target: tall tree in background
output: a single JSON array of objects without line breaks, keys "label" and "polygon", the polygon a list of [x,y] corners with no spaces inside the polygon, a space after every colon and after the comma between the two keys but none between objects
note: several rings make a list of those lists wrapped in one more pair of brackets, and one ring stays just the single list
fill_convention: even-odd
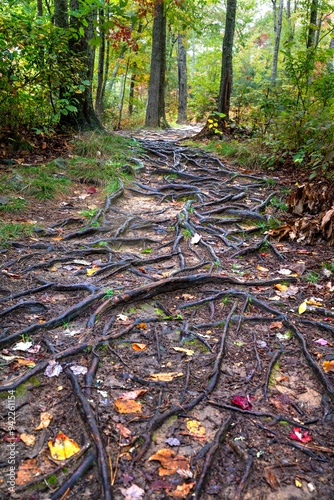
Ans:
[{"label": "tall tree in background", "polygon": [[167,125],[165,113],[165,84],[166,62],[166,18],[163,1],[159,0],[155,5],[155,16],[153,25],[152,40],[152,47],[150,71],[150,77],[148,95],[148,102],[146,111],[145,126],[154,128]]},{"label": "tall tree in background", "polygon": [[313,46],[315,41],[315,33],[317,30],[317,25],[316,27],[317,20],[318,4],[318,0],[312,0],[311,5],[311,9],[309,22],[309,26],[307,42],[307,48],[309,48]]},{"label": "tall tree in background", "polygon": [[187,64],[185,42],[185,36],[178,32],[178,88],[179,92],[178,107],[178,111],[177,124],[186,124],[188,120],[187,119]]},{"label": "tall tree in background", "polygon": [[280,42],[282,26],[283,10],[283,0],[279,0],[279,5],[277,21],[276,28],[275,39],[273,55],[272,71],[271,76],[271,80],[275,82],[277,75],[278,57]]},{"label": "tall tree in background", "polygon": [[233,74],[232,59],[233,44],[235,29],[235,23],[237,0],[227,0],[227,5],[225,29],[224,37],[223,41],[222,62],[220,86],[218,101],[218,112],[224,114],[227,120],[229,119],[230,101],[232,90],[232,72]]}]

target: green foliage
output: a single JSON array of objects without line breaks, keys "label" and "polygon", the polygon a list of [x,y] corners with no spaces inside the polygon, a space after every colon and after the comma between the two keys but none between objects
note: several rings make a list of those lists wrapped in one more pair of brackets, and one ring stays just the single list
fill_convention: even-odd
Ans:
[{"label": "green foliage", "polygon": [[20,238],[27,236],[32,233],[33,227],[25,224],[15,223],[16,224],[0,222],[0,246],[7,246],[8,242],[15,239]]}]

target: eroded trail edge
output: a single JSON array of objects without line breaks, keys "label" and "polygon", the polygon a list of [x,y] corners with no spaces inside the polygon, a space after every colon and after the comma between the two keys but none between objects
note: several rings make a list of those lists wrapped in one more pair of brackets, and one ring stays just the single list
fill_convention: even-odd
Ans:
[{"label": "eroded trail edge", "polygon": [[[279,498],[331,498],[334,443],[332,433],[334,389],[330,362],[333,358],[334,312],[330,297],[320,303],[310,300],[310,288],[302,276],[313,252],[268,240],[268,230],[280,225],[269,202],[282,191],[279,181],[244,172],[205,152],[163,140],[139,140],[134,180],[124,185],[122,180],[85,227],[80,219],[70,217],[39,229],[34,241],[13,242],[1,265],[1,324],[2,403],[1,440],[3,498],[51,498],[134,498]],[[51,458],[48,444],[60,431],[80,445],[81,451],[63,463]],[[9,494],[6,480],[8,443],[16,442],[16,489]],[[15,427],[9,431],[7,400],[10,394],[15,396]],[[51,415],[48,425],[37,430],[43,412]],[[305,302],[303,315],[297,308]]]}]

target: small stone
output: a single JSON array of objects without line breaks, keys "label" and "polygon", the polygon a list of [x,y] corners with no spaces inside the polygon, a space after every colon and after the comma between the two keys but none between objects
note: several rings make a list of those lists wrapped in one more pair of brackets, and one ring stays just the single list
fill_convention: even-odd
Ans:
[{"label": "small stone", "polygon": [[0,205],[4,205],[8,204],[9,200],[9,198],[5,196],[0,196]]}]

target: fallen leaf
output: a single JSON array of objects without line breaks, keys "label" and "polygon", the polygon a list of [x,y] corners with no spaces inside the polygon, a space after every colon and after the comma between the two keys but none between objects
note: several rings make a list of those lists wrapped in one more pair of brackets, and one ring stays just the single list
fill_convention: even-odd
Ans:
[{"label": "fallen leaf", "polygon": [[29,348],[31,348],[33,344],[29,341],[27,342],[21,341],[23,342],[19,342],[11,349],[13,350],[28,351]]},{"label": "fallen leaf", "polygon": [[120,488],[120,490],[124,497],[124,500],[140,500],[145,493],[145,491],[141,488],[134,484],[131,487],[127,488]]},{"label": "fallen leaf", "polygon": [[283,323],[281,322],[272,322],[270,325],[270,329],[281,328],[282,328]]},{"label": "fallen leaf", "polygon": [[195,483],[185,483],[181,485],[178,485],[176,489],[177,490],[172,491],[171,493],[174,497],[184,499],[188,496]]},{"label": "fallen leaf", "polygon": [[167,272],[162,272],[162,276],[164,277],[168,277],[172,275],[171,274],[175,271],[165,271]]},{"label": "fallen leaf", "polygon": [[70,439],[60,432],[57,437],[53,446],[51,439],[48,444],[52,458],[56,460],[64,460],[69,458],[78,452],[80,449],[76,442]]},{"label": "fallen leaf", "polygon": [[184,376],[183,375],[183,373],[173,372],[169,372],[171,373],[163,373],[151,374],[149,378],[152,380],[157,381],[163,381],[168,382],[173,380],[175,378]]},{"label": "fallen leaf", "polygon": [[34,459],[30,459],[23,462],[19,465],[15,482],[16,487],[17,486],[21,486],[29,482],[33,479],[42,474],[42,473],[41,469],[37,466],[37,461]]},{"label": "fallen leaf", "polygon": [[83,375],[87,373],[88,370],[87,367],[76,365],[72,366],[70,366],[71,371],[76,375],[83,374]]},{"label": "fallen leaf", "polygon": [[266,268],[259,265],[257,265],[257,270],[259,270],[261,272],[269,272],[269,269]]},{"label": "fallen leaf", "polygon": [[288,286],[280,284],[276,284],[273,286],[281,292],[286,292],[288,290]]},{"label": "fallen leaf", "polygon": [[295,439],[304,443],[308,442],[312,440],[312,436],[308,436],[308,431],[305,431],[303,435],[302,432],[301,428],[294,428],[293,431],[293,433],[290,433],[290,437],[293,439]]},{"label": "fallen leaf", "polygon": [[56,237],[50,238],[55,241],[58,241],[62,240],[62,237],[58,236],[59,237]]},{"label": "fallen leaf", "polygon": [[242,409],[251,410],[252,408],[252,404],[250,403],[250,399],[255,399],[255,397],[251,397],[247,396],[246,398],[241,396],[237,396],[239,395],[235,396],[231,399],[231,403],[241,407]]},{"label": "fallen leaf", "polygon": [[1,272],[9,277],[13,279],[18,279],[22,278],[22,276],[17,274],[12,273],[8,271],[5,269],[4,268]]},{"label": "fallen leaf", "polygon": [[135,351],[143,351],[147,349],[147,348],[146,344],[140,343],[134,343],[133,342],[132,347]]},{"label": "fallen leaf", "polygon": [[57,271],[57,267],[55,266],[51,268],[52,273],[53,272],[56,272]]},{"label": "fallen leaf", "polygon": [[59,375],[63,370],[62,366],[54,360],[51,360],[48,365],[44,373],[45,376],[52,377],[59,376]]},{"label": "fallen leaf", "polygon": [[124,414],[131,413],[142,413],[142,407],[141,403],[138,402],[133,400],[123,400],[117,399],[115,403],[116,406],[120,414],[121,413],[126,413]]},{"label": "fallen leaf", "polygon": [[23,432],[20,436],[20,439],[28,446],[33,446],[35,443],[35,436],[24,433]]},{"label": "fallen leaf", "polygon": [[125,400],[133,400],[149,391],[147,390],[149,389],[137,389],[123,394],[118,398],[124,401]]},{"label": "fallen leaf", "polygon": [[128,438],[131,437],[132,433],[132,431],[124,426],[120,423],[118,423],[117,425],[116,423],[116,428],[120,431],[120,435],[124,437],[124,438]]},{"label": "fallen leaf", "polygon": [[314,342],[319,344],[323,346],[327,345],[328,343],[325,339],[321,338],[319,339],[314,341]]},{"label": "fallen leaf", "polygon": [[334,360],[330,360],[332,361],[327,361],[323,362],[323,368],[325,372],[334,372]]},{"label": "fallen leaf", "polygon": [[15,358],[16,363],[18,363],[20,365],[25,366],[32,367],[36,366],[36,363],[35,363],[31,360],[19,358]]},{"label": "fallen leaf", "polygon": [[301,488],[302,487],[302,483],[297,479],[295,479],[295,483],[296,487]]},{"label": "fallen leaf", "polygon": [[182,297],[185,299],[195,299],[195,296],[188,294],[184,293],[186,294],[182,294]]},{"label": "fallen leaf", "polygon": [[289,269],[281,269],[277,272],[280,274],[288,276],[293,272]]},{"label": "fallen leaf", "polygon": [[190,471],[189,459],[183,456],[177,454],[173,451],[169,449],[163,449],[158,451],[147,460],[149,461],[156,460],[160,462],[162,467],[159,470],[159,474],[160,476],[172,474],[179,470]]},{"label": "fallen leaf", "polygon": [[265,469],[265,478],[267,482],[273,489],[277,490],[278,488],[278,482],[276,477],[274,473],[269,469]]},{"label": "fallen leaf", "polygon": [[300,305],[298,310],[299,314],[303,314],[307,309],[307,304],[308,303],[304,302],[301,304]]},{"label": "fallen leaf", "polygon": [[176,438],[171,438],[173,437],[166,439],[165,442],[170,446],[178,446],[180,445],[180,441]]},{"label": "fallen leaf", "polygon": [[29,348],[27,352],[32,353],[30,354],[34,354],[38,353],[41,348],[41,345],[35,344],[37,345],[35,345],[31,348]]},{"label": "fallen leaf", "polygon": [[174,350],[178,352],[183,352],[187,354],[188,356],[192,356],[194,353],[194,351],[193,350],[179,347],[173,347],[173,351]]},{"label": "fallen leaf", "polygon": [[36,430],[40,430],[48,427],[53,417],[54,416],[50,413],[46,412],[42,412],[40,416],[40,424],[34,429]]},{"label": "fallen leaf", "polygon": [[138,329],[146,329],[147,327],[148,326],[144,323],[142,323],[138,325],[135,327]]},{"label": "fallen leaf", "polygon": [[93,194],[96,193],[96,188],[94,186],[90,186],[92,187],[87,188],[86,192],[89,194]]},{"label": "fallen leaf", "polygon": [[186,424],[187,428],[192,435],[197,436],[201,436],[201,437],[205,436],[206,432],[205,428],[202,425],[199,421],[195,420],[188,420]]},{"label": "fallen leaf", "polygon": [[127,321],[128,319],[128,317],[126,315],[122,314],[118,314],[117,317],[118,320],[123,321]]},{"label": "fallen leaf", "polygon": [[100,268],[101,267],[92,267],[94,268],[87,269],[87,276],[91,276],[95,274]]},{"label": "fallen leaf", "polygon": [[192,237],[191,242],[192,245],[199,243],[200,239],[201,241],[202,236],[197,233],[194,233],[196,234]]}]

